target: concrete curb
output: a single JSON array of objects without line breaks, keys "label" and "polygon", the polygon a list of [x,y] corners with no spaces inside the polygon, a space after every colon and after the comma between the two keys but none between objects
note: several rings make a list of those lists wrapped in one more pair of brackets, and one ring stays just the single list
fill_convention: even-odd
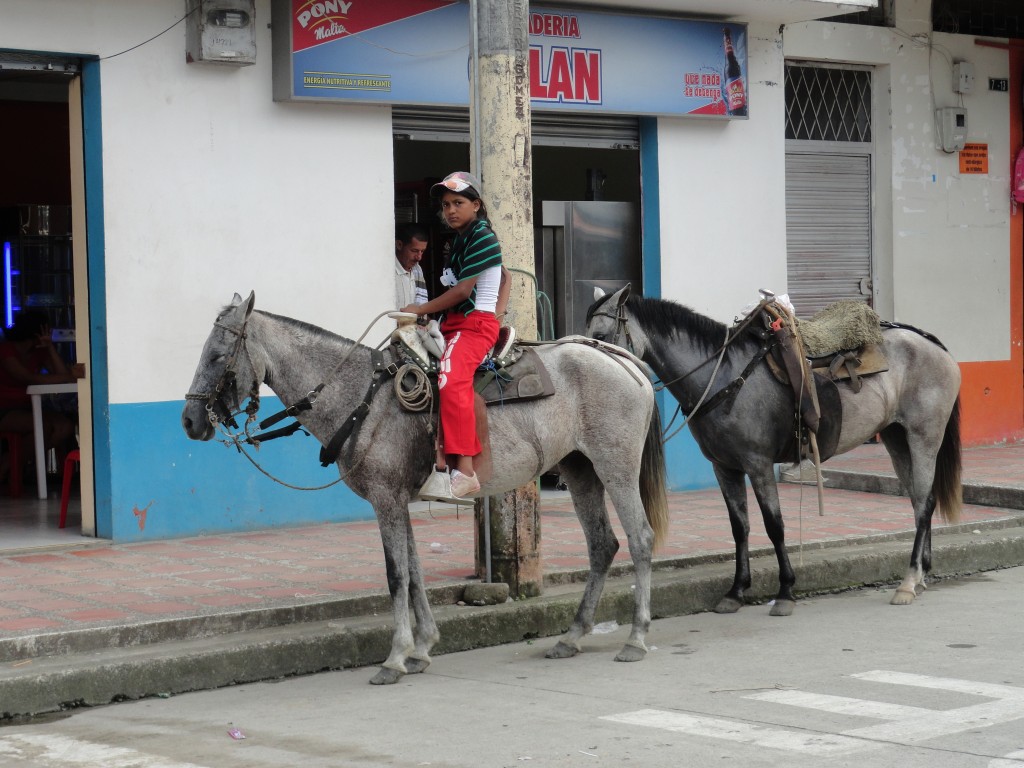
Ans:
[{"label": "concrete curb", "polygon": [[[375,615],[366,614],[330,619],[299,619],[297,623],[252,627],[237,625],[237,631],[192,639],[180,638],[127,647],[116,647],[26,658],[0,667],[0,719],[48,713],[80,706],[95,706],[128,699],[163,696],[329,670],[377,665],[386,658],[391,642],[390,608]],[[569,577],[548,587],[541,597],[491,606],[469,607],[446,603],[434,608],[442,637],[435,655],[562,634],[570,623],[578,606],[583,585]],[[842,546],[790,547],[801,596],[840,591],[864,586],[892,584],[902,578],[910,552],[906,537],[875,537]],[[1024,564],[1024,524],[1018,520],[981,528],[937,529],[933,541],[933,577],[948,577]],[[652,608],[655,619],[711,610],[732,581],[732,559],[717,557],[661,565],[652,578]],[[631,577],[621,574],[608,581],[597,619],[629,624],[632,613]],[[747,602],[763,602],[775,595],[777,570],[773,556],[762,555],[751,559],[753,582]],[[880,598],[879,611],[903,609],[886,605],[888,597]],[[659,644],[656,624],[652,628],[651,643]],[[219,625],[226,625],[228,617],[219,617]],[[432,593],[432,602],[446,597]]]},{"label": "concrete curb", "polygon": [[[824,485],[829,488],[875,493],[897,496],[908,496],[895,476],[859,471],[830,469],[823,467],[822,474]],[[972,483],[963,485],[963,502],[969,504],[1019,510],[1024,508],[1024,488],[1019,488]]]}]

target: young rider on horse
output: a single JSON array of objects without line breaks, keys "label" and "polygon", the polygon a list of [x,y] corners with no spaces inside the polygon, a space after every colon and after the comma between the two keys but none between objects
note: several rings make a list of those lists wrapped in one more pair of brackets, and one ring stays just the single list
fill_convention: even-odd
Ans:
[{"label": "young rider on horse", "polygon": [[444,453],[455,461],[451,475],[452,495],[461,498],[475,493],[481,487],[474,469],[474,459],[482,450],[476,431],[473,380],[474,372],[497,340],[500,324],[498,318],[505,314],[509,293],[508,271],[503,266],[499,241],[489,225],[486,208],[480,196],[480,182],[468,172],[456,171],[431,188],[431,195],[440,199],[442,217],[456,233],[441,281],[448,290],[426,303],[406,305],[402,311],[423,315],[445,311],[440,328],[447,343],[440,367],[439,380],[441,433]]}]

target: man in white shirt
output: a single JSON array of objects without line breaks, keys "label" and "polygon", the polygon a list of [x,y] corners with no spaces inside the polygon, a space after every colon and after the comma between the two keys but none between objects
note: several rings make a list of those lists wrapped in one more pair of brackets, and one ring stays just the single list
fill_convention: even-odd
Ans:
[{"label": "man in white shirt", "polygon": [[427,287],[420,263],[428,246],[429,233],[423,225],[412,223],[403,223],[396,226],[395,241],[396,273],[395,298],[395,308],[399,309],[410,304],[426,303],[428,299]]}]

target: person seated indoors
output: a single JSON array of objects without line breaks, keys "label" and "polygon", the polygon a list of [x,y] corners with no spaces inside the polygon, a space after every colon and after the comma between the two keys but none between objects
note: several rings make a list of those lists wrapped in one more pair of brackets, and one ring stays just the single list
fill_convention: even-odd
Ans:
[{"label": "person seated indoors", "polygon": [[[17,315],[12,326],[6,330],[0,345],[0,431],[14,431],[31,437],[33,430],[31,402],[25,387],[35,384],[71,383],[84,374],[80,365],[70,365],[61,358],[53,345],[49,321],[45,313],[37,310],[26,310]],[[68,415],[43,408],[44,447],[56,449],[58,466],[62,464],[67,452],[75,447],[75,422]],[[0,467],[0,475],[6,475],[7,467]]]}]

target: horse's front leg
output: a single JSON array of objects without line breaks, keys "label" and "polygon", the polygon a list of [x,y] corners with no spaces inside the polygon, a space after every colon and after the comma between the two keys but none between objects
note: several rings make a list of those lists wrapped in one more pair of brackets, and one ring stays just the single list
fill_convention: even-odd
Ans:
[{"label": "horse's front leg", "polygon": [[394,684],[407,673],[406,660],[414,646],[409,614],[410,570],[409,552],[410,548],[409,536],[410,526],[407,505],[404,509],[393,502],[374,506],[377,514],[384,552],[389,592],[392,600],[394,628],[391,650],[388,657],[370,683],[376,685]]},{"label": "horse's front leg", "polygon": [[767,534],[775,550],[779,571],[779,589],[770,612],[771,616],[790,616],[795,608],[795,598],[793,592],[795,577],[785,546],[784,526],[773,469],[768,468],[751,474],[751,484],[759,505]]},{"label": "horse's front leg", "polygon": [[747,510],[747,495],[744,473],[723,467],[715,463],[713,467],[725,501],[735,545],[735,572],[734,581],[730,589],[719,601],[713,610],[717,613],[733,613],[738,611],[744,603],[744,593],[751,583],[749,564],[749,524]]}]

